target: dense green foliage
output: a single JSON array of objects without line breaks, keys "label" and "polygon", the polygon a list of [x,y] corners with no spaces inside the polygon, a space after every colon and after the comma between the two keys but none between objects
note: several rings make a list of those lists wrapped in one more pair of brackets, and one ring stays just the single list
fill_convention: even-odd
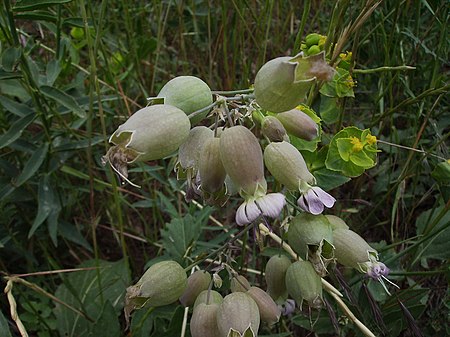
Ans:
[{"label": "dense green foliage", "polygon": [[[389,336],[408,335],[448,335],[448,263],[450,248],[450,168],[448,148],[450,117],[448,106],[448,29],[449,7],[447,1],[382,1],[363,21],[359,15],[375,1],[236,1],[164,1],[4,0],[0,11],[0,269],[13,292],[19,316],[30,335],[42,336],[120,336],[126,324],[122,314],[124,289],[141,276],[148,265],[169,257],[186,267],[199,255],[206,256],[238,232],[233,217],[239,201],[233,198],[224,208],[185,203],[183,181],[178,181],[174,172],[176,156],[131,167],[130,179],[143,188],[121,185],[110,166],[102,166],[101,157],[107,152],[109,136],[125,119],[147,103],[146,97],[154,97],[168,80],[179,75],[196,75],[216,91],[247,89],[253,84],[257,70],[272,57],[297,54],[307,33],[315,32],[328,36],[329,43],[353,54],[356,64],[352,70],[354,96],[335,83],[322,87],[321,93],[335,93],[339,99],[318,101],[312,94],[310,104],[322,118],[322,142],[333,147],[332,137],[348,125],[368,130],[378,138],[378,156],[357,174],[345,174],[356,178],[322,176],[322,183],[328,183],[338,202],[327,214],[336,214],[375,247],[391,270],[391,280],[401,287],[389,297],[377,283],[363,280],[358,272],[341,268],[349,285],[344,289],[333,275],[329,280],[346,294],[345,301],[360,320],[376,334]],[[185,309],[175,305],[136,312],[132,322],[132,336],[180,336]],[[276,245],[270,242],[261,250],[247,232],[234,244],[241,249],[234,251],[235,267],[256,285],[265,286],[260,273]],[[325,312],[308,314],[307,309],[273,327],[260,330],[265,336],[306,336],[311,329],[320,335],[334,335],[334,326]],[[12,299],[1,296],[0,336],[19,335],[8,309]],[[329,299],[343,337],[361,334]],[[339,135],[346,141],[355,131],[348,129]],[[313,163],[315,154],[305,154],[306,161]],[[223,272],[224,289],[230,282]],[[312,174],[322,168],[311,167]]]}]

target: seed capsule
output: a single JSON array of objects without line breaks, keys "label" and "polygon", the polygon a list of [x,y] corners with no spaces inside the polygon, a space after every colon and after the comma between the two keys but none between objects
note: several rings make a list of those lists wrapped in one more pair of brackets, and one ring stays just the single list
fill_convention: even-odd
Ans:
[{"label": "seed capsule", "polygon": [[204,126],[196,126],[190,130],[187,138],[185,142],[181,145],[179,149],[178,158],[180,165],[184,170],[193,168],[196,171],[198,168],[200,155],[204,146],[208,140],[214,138],[214,132],[210,129]]},{"label": "seed capsule", "polygon": [[307,301],[309,306],[317,309],[323,306],[321,278],[315,271],[312,265],[309,261],[297,261],[290,266],[286,274],[286,285],[289,293],[301,308],[303,300]]},{"label": "seed capsule", "polygon": [[334,70],[325,61],[324,52],[310,57],[305,57],[301,53],[293,57],[279,57],[269,61],[261,67],[256,76],[254,86],[255,101],[265,110],[276,113],[287,111],[296,107],[303,101],[308,91],[316,79],[325,80],[330,80],[334,74]]},{"label": "seed capsule", "polygon": [[329,222],[333,230],[333,231],[339,228],[344,229],[349,229],[349,227],[345,222],[345,221],[338,217],[334,215],[325,215]]},{"label": "seed capsule", "polygon": [[[164,103],[175,106],[184,111],[187,116],[194,112],[204,108],[212,104],[213,100],[212,93],[209,87],[205,82],[198,78],[193,76],[179,76],[174,78],[165,84],[157,96],[164,99]],[[208,114],[209,110],[205,110],[205,111],[192,118],[192,124],[194,125],[203,119]]]},{"label": "seed capsule", "polygon": [[155,264],[150,267],[139,280],[136,284],[127,288],[127,292],[125,300],[125,317],[127,322],[132,311],[141,308],[146,305],[154,307],[163,306],[175,302],[183,293],[187,285],[187,278],[184,270],[176,261],[163,261]]},{"label": "seed capsule", "polygon": [[257,336],[260,323],[259,309],[255,301],[248,295],[242,292],[230,293],[225,297],[217,312],[217,321],[220,333],[220,337],[226,337],[234,330],[235,335],[237,333],[244,337],[244,333],[251,333],[247,336]]},{"label": "seed capsule", "polygon": [[306,163],[301,154],[292,144],[285,142],[272,142],[264,149],[264,158],[265,164],[270,173],[274,176],[274,178],[284,185],[290,190],[299,190],[300,181],[304,181],[312,184],[316,181],[314,177],[308,170]]},{"label": "seed capsule", "polygon": [[231,280],[230,284],[230,288],[232,292],[247,292],[248,288],[249,290],[251,286],[249,282],[244,276],[240,275],[235,275]]},{"label": "seed capsule", "polygon": [[218,304],[222,303],[223,299],[222,295],[216,291],[212,290],[203,290],[197,297],[194,304],[194,308],[200,304],[201,303],[210,304],[214,304],[212,303]]},{"label": "seed capsule", "polygon": [[275,115],[275,116],[281,123],[284,127],[286,131],[290,134],[294,136],[308,141],[312,140],[318,136],[318,125],[305,113],[299,109],[295,108],[288,111],[282,112]]},{"label": "seed capsule", "polygon": [[235,185],[239,187],[239,193],[252,196],[260,189],[265,193],[267,185],[264,175],[264,169],[262,151],[257,139],[250,130],[243,126],[235,126],[224,130],[221,135],[220,140],[220,151],[222,162],[226,172],[230,177]]},{"label": "seed capsule", "polygon": [[218,304],[214,303],[208,305],[204,303],[200,303],[197,307],[195,307],[191,318],[190,325],[190,329],[192,337],[216,337],[220,334],[217,323],[217,313],[219,306]]},{"label": "seed capsule", "polygon": [[201,183],[201,189],[205,192],[211,194],[218,192],[224,188],[224,184],[226,176],[225,168],[223,166],[220,154],[220,138],[211,138],[206,142],[200,155],[199,168],[200,177]]},{"label": "seed capsule", "polygon": [[202,291],[207,290],[209,285],[211,281],[211,275],[205,271],[199,270],[190,275],[187,280],[187,287],[182,295],[179,299],[182,305],[186,307],[193,305],[197,297]]},{"label": "seed capsule", "polygon": [[154,105],[141,109],[134,114],[112,134],[109,141],[118,146],[133,152],[133,158],[127,162],[154,160],[162,158],[169,155],[178,149],[181,144],[187,139],[189,133],[190,125],[189,120],[182,110],[170,105]]},{"label": "seed capsule", "polygon": [[276,117],[272,116],[266,116],[263,120],[261,126],[261,130],[264,136],[265,136],[271,141],[276,142],[280,142],[284,140],[286,141],[290,138],[287,135],[287,134],[286,130],[282,123]]},{"label": "seed capsule", "polygon": [[302,213],[293,218],[289,225],[288,236],[289,245],[304,259],[309,260],[313,265],[315,270],[322,276],[327,275],[326,266],[330,263],[334,256],[333,237],[332,229],[330,223],[324,215],[314,215],[306,213]]},{"label": "seed capsule", "polygon": [[285,280],[286,272],[289,267],[291,263],[290,259],[286,256],[282,254],[277,254],[270,258],[266,265],[265,272],[265,278],[267,285],[267,291],[270,296],[278,303],[283,303],[287,298],[287,290]]},{"label": "seed capsule", "polygon": [[245,293],[250,296],[256,303],[258,307],[261,320],[271,325],[279,321],[280,315],[281,317],[281,312],[277,305],[267,292],[257,287],[253,286]]},{"label": "seed capsule", "polygon": [[338,262],[343,265],[349,267],[354,268],[364,273],[367,272],[367,262],[377,260],[378,258],[378,252],[370,246],[363,238],[353,231],[347,229],[339,228],[333,231],[333,243],[335,247],[335,256]]}]

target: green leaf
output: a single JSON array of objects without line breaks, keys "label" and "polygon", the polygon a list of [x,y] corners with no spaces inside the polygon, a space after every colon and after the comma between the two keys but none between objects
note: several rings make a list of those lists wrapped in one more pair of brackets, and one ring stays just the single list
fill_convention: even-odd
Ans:
[{"label": "green leaf", "polygon": [[18,72],[12,72],[6,71],[2,69],[0,69],[0,80],[2,80],[17,79],[22,77],[22,74]]},{"label": "green leaf", "polygon": [[21,53],[21,49],[19,48],[9,47],[11,48],[6,49],[2,54],[1,60],[3,69],[7,72],[12,72],[18,63],[20,59]]},{"label": "green leaf", "polygon": [[78,117],[82,118],[86,117],[85,111],[79,106],[74,98],[61,90],[50,86],[44,85],[40,87],[41,92],[46,96],[54,100],[62,105],[67,108],[73,111]]},{"label": "green leaf", "polygon": [[19,103],[4,96],[0,96],[0,103],[5,109],[14,114],[20,117],[23,117],[31,114],[35,112],[34,111],[33,109],[27,105],[20,103]]},{"label": "green leaf", "polygon": [[0,310],[0,337],[12,337],[9,327],[8,323],[2,312]]},{"label": "green leaf", "polygon": [[321,95],[320,98],[320,116],[323,121],[327,124],[331,124],[335,123],[339,120],[340,112],[340,101],[338,98],[325,96],[326,95]]},{"label": "green leaf", "polygon": [[171,222],[166,224],[166,226],[161,230],[161,234],[163,246],[167,252],[171,257],[181,263],[185,256],[186,252],[191,249],[195,242],[199,237],[204,220],[205,217],[192,217],[189,213],[183,218],[173,218]]},{"label": "green leaf", "polygon": [[22,134],[24,130],[27,126],[33,122],[36,116],[35,114],[30,114],[21,118],[12,124],[12,125],[8,131],[1,136],[0,137],[0,149],[7,146],[19,138]]},{"label": "green leaf", "polygon": [[92,333],[91,331],[92,336],[98,336],[119,337],[121,334],[121,330],[119,321],[117,318],[117,314],[113,306],[110,301],[106,301],[100,314],[92,328]]},{"label": "green leaf", "polygon": [[366,169],[373,167],[375,164],[373,160],[363,151],[358,151],[360,152],[355,152],[350,155],[350,161],[356,165],[362,167]]},{"label": "green leaf", "polygon": [[442,162],[437,165],[436,166],[432,172],[432,176],[437,182],[445,184],[450,184],[450,163],[449,161],[445,161],[443,162]]},{"label": "green leaf", "polygon": [[48,150],[49,145],[46,143],[36,150],[30,158],[25,165],[23,170],[20,174],[15,181],[14,186],[18,187],[24,183],[33,176],[40,167],[46,157]]},{"label": "green leaf", "polygon": [[429,239],[422,243],[419,248],[415,260],[419,258],[426,259],[431,258],[441,260],[446,260],[450,258],[450,212],[443,205],[434,209],[428,210],[420,214],[416,221],[417,235],[422,235],[426,233],[430,234]]},{"label": "green leaf", "polygon": [[352,153],[353,145],[350,138],[340,138],[342,139],[337,139],[336,142],[339,154],[344,161],[348,162]]},{"label": "green leaf", "polygon": [[[98,270],[88,270],[71,273],[58,288],[55,295],[62,301],[82,311],[94,321],[92,322],[88,320],[79,314],[57,303],[54,311],[57,321],[57,329],[60,336],[76,337],[81,336],[109,336],[109,334],[99,333],[94,326],[99,325],[105,327],[106,331],[112,331],[113,336],[117,336],[115,329],[118,323],[118,317],[122,312],[125,290],[130,281],[125,260],[122,259],[116,262],[110,262],[99,260],[90,260],[83,263],[78,267],[83,268],[98,267]],[[112,329],[106,327],[109,323]]]},{"label": "green leaf", "polygon": [[317,185],[321,187],[323,190],[328,191],[333,189],[346,183],[352,179],[339,173],[334,171],[329,170],[325,168],[323,168],[313,172],[313,174],[317,181]]},{"label": "green leaf", "polygon": [[55,207],[55,194],[53,188],[50,183],[50,177],[47,173],[41,177],[39,182],[38,191],[38,211],[36,217],[30,230],[28,236],[28,238],[32,237],[35,232],[40,226],[44,222]]},{"label": "green leaf", "polygon": [[61,63],[59,60],[54,59],[47,63],[46,71],[47,85],[52,86],[56,80],[62,70]]},{"label": "green leaf", "polygon": [[32,21],[45,21],[55,23],[57,22],[57,16],[47,11],[30,11],[32,12],[18,13],[14,15],[15,19],[18,19]]},{"label": "green leaf", "polygon": [[71,2],[73,0],[20,0],[15,3],[15,4],[13,8],[14,11],[29,11],[42,8],[46,8],[55,5],[59,5]]},{"label": "green leaf", "polygon": [[58,231],[60,235],[66,239],[75,243],[83,247],[89,251],[91,252],[93,251],[92,247],[89,243],[79,231],[76,227],[76,226],[64,220],[60,220],[58,227]]}]

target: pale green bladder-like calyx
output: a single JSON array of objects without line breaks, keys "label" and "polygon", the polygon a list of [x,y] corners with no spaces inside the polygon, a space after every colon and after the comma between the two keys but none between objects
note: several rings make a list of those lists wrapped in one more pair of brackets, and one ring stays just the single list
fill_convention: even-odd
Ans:
[{"label": "pale green bladder-like calyx", "polygon": [[[212,104],[213,98],[211,90],[207,84],[202,80],[194,76],[179,76],[174,78],[165,84],[158,94],[157,98],[161,98],[164,100],[164,104],[169,104],[175,106],[184,111],[187,116],[194,112],[205,108]],[[209,111],[208,109],[191,118],[193,126],[204,118],[205,118]]]},{"label": "pale green bladder-like calyx", "polygon": [[284,127],[286,131],[290,134],[294,136],[305,140],[310,141],[314,139],[318,136],[318,125],[305,113],[299,109],[295,108],[288,111],[282,112],[275,115],[275,116],[281,123]]},{"label": "pale green bladder-like calyx", "polygon": [[279,57],[269,61],[261,67],[256,76],[254,86],[255,101],[263,108],[268,111],[278,113],[292,109],[299,105],[304,99],[309,89],[316,80],[331,80],[335,70],[327,64],[323,53],[306,57],[301,53],[293,57]]}]

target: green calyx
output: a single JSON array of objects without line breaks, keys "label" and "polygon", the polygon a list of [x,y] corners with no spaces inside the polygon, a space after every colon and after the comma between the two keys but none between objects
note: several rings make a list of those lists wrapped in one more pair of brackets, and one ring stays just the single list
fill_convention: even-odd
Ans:
[{"label": "green calyx", "polygon": [[312,184],[315,184],[315,178],[309,171],[305,162],[301,154],[294,146],[287,142],[283,141],[284,142],[272,142],[264,149],[264,161],[267,168],[274,178],[284,185],[290,190],[298,190],[300,181]]}]

